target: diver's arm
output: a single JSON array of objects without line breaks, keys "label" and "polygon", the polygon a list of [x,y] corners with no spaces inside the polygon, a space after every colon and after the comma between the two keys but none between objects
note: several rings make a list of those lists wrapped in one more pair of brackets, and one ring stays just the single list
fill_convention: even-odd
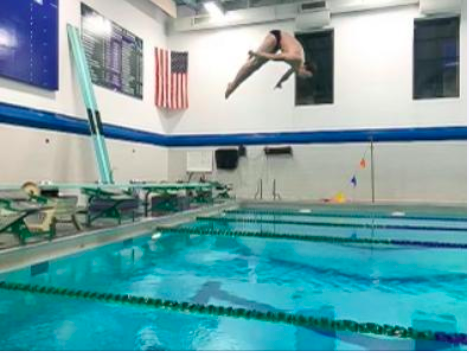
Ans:
[{"label": "diver's arm", "polygon": [[259,52],[249,51],[249,56],[251,57],[255,56],[254,57],[262,58],[267,60],[278,61],[285,61],[287,60],[287,56],[284,54],[283,53],[275,54],[263,52]]},{"label": "diver's arm", "polygon": [[281,89],[284,82],[288,80],[295,71],[293,68],[290,68],[281,78],[276,85],[275,88],[277,88]]}]

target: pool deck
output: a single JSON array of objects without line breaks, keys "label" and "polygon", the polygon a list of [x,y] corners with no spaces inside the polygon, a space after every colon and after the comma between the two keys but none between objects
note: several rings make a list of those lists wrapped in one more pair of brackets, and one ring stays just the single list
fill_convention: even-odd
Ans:
[{"label": "pool deck", "polygon": [[[22,246],[15,242],[12,247],[6,249],[0,250],[0,273],[6,272],[26,266],[83,251],[106,244],[146,235],[151,232],[158,226],[174,226],[193,221],[200,216],[209,216],[218,214],[225,210],[237,209],[239,206],[236,201],[229,201],[222,203],[203,207],[170,215],[153,218],[144,218],[133,223],[127,223],[117,226],[111,223],[101,223],[96,229],[89,229],[79,233],[73,232],[73,230],[68,229],[69,234],[65,231],[51,241],[42,240],[38,242],[26,244]],[[6,237],[13,238],[12,234],[6,234]]]},{"label": "pool deck", "polygon": [[467,218],[467,204],[443,204],[409,203],[380,202],[374,203],[365,202],[361,203],[357,202],[352,203],[348,202],[343,204],[320,202],[302,201],[288,201],[284,200],[278,201],[243,199],[238,199],[239,207],[253,208],[284,209],[296,210],[309,209],[317,211],[321,211],[325,210],[339,212],[368,212],[372,215],[373,212],[389,213],[398,212],[403,212],[409,215],[419,215],[423,216],[428,215],[451,216],[463,218]]}]

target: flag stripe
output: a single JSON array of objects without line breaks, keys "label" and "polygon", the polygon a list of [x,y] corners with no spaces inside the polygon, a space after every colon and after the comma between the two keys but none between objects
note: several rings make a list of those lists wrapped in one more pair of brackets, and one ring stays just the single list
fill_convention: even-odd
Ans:
[{"label": "flag stripe", "polygon": [[161,68],[160,67],[159,54],[159,50],[157,47],[156,52],[156,68],[157,66],[156,75],[156,90],[155,94],[156,98],[156,105],[159,106],[160,106],[160,72]]},{"label": "flag stripe", "polygon": [[160,48],[159,53],[159,95],[159,101],[160,107],[163,103],[163,100],[162,102],[163,96],[163,78],[164,70],[162,58],[162,51]]},{"label": "flag stripe", "polygon": [[173,109],[177,109],[177,90],[175,89],[177,86],[177,74],[172,74],[173,87],[172,90],[172,103],[171,108]]},{"label": "flag stripe", "polygon": [[163,100],[162,104],[165,109],[167,106],[167,68],[166,55],[166,51],[163,51],[162,55],[163,67],[163,88],[162,93],[163,95],[162,100]]},{"label": "flag stripe", "polygon": [[169,90],[170,84],[169,86],[168,65],[168,53],[169,52],[165,51],[164,56],[164,64],[165,68],[164,75],[165,84],[164,95],[164,107],[166,108],[168,107],[169,97]]},{"label": "flag stripe", "polygon": [[155,87],[156,87],[155,92],[155,103],[158,107],[158,78],[159,74],[158,69],[159,71],[158,62],[158,48],[156,48],[155,51],[155,78],[156,82]]},{"label": "flag stripe", "polygon": [[177,108],[180,109],[182,107],[181,102],[181,96],[182,84],[181,77],[182,79],[182,74],[178,73],[177,75],[176,73],[176,78],[178,83],[178,87],[181,88],[176,92],[177,94]]},{"label": "flag stripe", "polygon": [[161,105],[164,109],[164,107],[165,101],[164,103],[165,95],[165,73],[164,56],[165,58],[164,50],[161,50],[160,53],[161,71]]},{"label": "flag stripe", "polygon": [[162,51],[160,48],[159,52],[159,56],[158,58],[160,70],[159,71],[159,85],[158,89],[159,99],[159,106],[162,106],[163,100],[162,102],[163,92],[163,70],[162,55]]}]

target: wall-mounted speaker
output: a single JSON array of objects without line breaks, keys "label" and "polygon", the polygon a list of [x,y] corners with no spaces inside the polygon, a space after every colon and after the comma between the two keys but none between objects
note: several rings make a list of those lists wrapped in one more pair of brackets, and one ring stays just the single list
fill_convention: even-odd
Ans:
[{"label": "wall-mounted speaker", "polygon": [[293,155],[293,151],[291,146],[284,146],[280,147],[265,147],[264,150],[265,155],[270,156],[282,156],[280,155],[287,156],[291,156]]},{"label": "wall-mounted speaker", "polygon": [[220,149],[215,151],[215,157],[217,168],[217,169],[224,170],[235,170],[238,166],[239,158],[239,154],[238,149]]}]

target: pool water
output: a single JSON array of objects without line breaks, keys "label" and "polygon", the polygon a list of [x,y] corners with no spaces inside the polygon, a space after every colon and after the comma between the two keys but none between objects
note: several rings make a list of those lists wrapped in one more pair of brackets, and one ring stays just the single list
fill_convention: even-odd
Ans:
[{"label": "pool water", "polygon": [[[264,311],[296,313],[305,315],[403,326],[423,330],[467,333],[467,250],[350,244],[346,245],[300,241],[194,235],[166,234],[154,241],[150,234],[135,239],[109,245],[42,264],[38,264],[0,276],[0,280],[133,295]],[[317,330],[251,320],[177,313],[161,310],[18,292],[0,291],[0,349],[5,350],[371,350],[455,350],[450,344],[379,336]],[[380,224],[424,225],[436,228],[428,231],[418,230],[370,229],[348,227],[323,227],[273,223],[268,224],[237,221],[199,221],[187,226],[217,229],[263,231],[298,234],[428,240],[466,243],[466,223],[459,221],[391,220],[379,219]],[[350,223],[377,221],[372,219],[338,218],[324,217],[313,221]],[[262,215],[262,219],[303,220],[312,221],[311,217]],[[259,218],[258,214],[219,215],[226,218],[241,217]],[[468,349],[464,346],[455,349]]]}]

